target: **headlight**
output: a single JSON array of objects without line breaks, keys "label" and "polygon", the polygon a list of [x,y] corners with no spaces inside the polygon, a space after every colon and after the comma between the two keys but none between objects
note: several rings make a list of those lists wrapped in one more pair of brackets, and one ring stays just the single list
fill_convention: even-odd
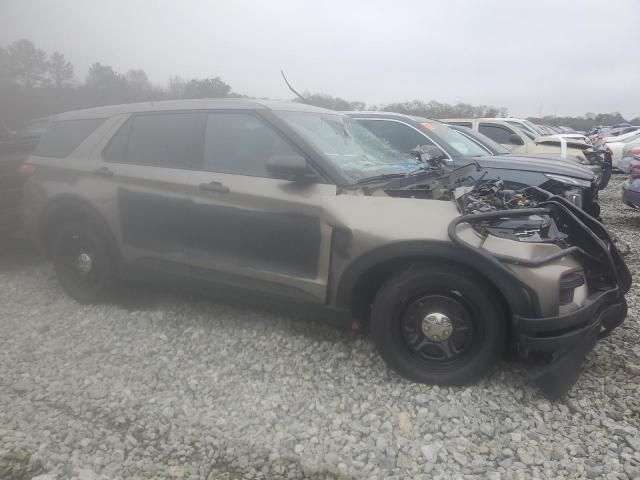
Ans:
[{"label": "headlight", "polygon": [[582,187],[587,188],[591,187],[591,181],[562,175],[550,174],[546,173],[545,176],[551,179],[566,185],[578,186]]},{"label": "headlight", "polygon": [[582,210],[583,198],[583,190],[579,188],[572,188],[574,189],[569,189],[563,192],[564,197],[569,201]]}]

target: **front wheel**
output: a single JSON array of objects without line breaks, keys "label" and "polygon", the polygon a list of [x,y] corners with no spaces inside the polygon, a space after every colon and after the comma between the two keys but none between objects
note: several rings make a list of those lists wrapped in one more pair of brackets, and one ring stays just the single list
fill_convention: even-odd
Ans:
[{"label": "front wheel", "polygon": [[390,367],[406,378],[418,382],[445,385],[459,385],[475,380],[487,372],[503,353],[506,342],[506,328],[505,311],[496,291],[482,277],[458,265],[438,264],[412,266],[396,274],[383,285],[376,296],[372,309],[371,326],[372,336],[380,354]]},{"label": "front wheel", "polygon": [[106,242],[91,224],[79,221],[67,223],[59,230],[54,238],[52,252],[54,267],[59,281],[64,291],[78,302],[86,304],[103,302],[109,298],[113,292],[116,282],[116,270]]}]

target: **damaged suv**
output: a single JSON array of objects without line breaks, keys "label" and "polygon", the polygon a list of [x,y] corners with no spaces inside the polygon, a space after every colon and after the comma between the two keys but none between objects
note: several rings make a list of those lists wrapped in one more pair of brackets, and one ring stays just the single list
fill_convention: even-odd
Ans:
[{"label": "damaged suv", "polygon": [[69,112],[55,118],[29,161],[31,175],[25,187],[25,229],[53,261],[60,284],[70,296],[83,303],[103,301],[115,292],[120,279],[140,278],[174,278],[176,286],[205,285],[212,293],[231,287],[271,299],[283,298],[318,306],[349,322],[368,323],[380,354],[395,371],[414,381],[451,385],[473,381],[488,371],[507,349],[546,366],[535,370],[538,383],[548,395],[560,395],[573,383],[582,360],[597,341],[625,319],[630,274],[606,229],[565,199],[534,187],[523,191],[506,190],[500,181],[470,181],[474,163],[453,171],[439,161],[399,153],[347,116],[307,105],[228,99],[142,103]]}]

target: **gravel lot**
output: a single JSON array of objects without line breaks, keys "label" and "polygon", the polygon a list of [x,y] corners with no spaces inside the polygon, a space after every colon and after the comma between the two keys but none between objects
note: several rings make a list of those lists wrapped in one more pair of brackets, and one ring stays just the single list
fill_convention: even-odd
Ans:
[{"label": "gravel lot", "polygon": [[640,259],[640,216],[619,202],[622,176],[615,176],[602,196],[606,224],[635,250],[627,259],[635,277],[628,320],[589,354],[578,382],[563,401],[550,403],[527,383],[523,364],[503,362],[489,378],[467,388],[440,388],[409,383],[386,369],[367,337],[297,316],[285,316],[250,307],[160,291],[133,291],[130,300],[118,305],[80,306],[60,292],[50,265],[41,262],[17,240],[6,242],[0,254],[0,479],[106,479],[365,478],[640,478]]}]

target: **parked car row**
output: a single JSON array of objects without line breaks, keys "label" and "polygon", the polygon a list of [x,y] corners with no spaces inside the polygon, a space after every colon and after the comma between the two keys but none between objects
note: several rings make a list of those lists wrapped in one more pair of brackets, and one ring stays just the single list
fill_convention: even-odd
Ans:
[{"label": "parked car row", "polygon": [[575,153],[585,162],[533,157],[510,153],[477,128],[449,127],[439,121],[388,113],[334,112],[302,104],[228,99],[160,102],[105,107],[65,113],[53,119],[25,166],[24,231],[53,262],[62,289],[81,303],[101,302],[116,294],[119,283],[126,279],[171,280],[178,287],[220,292],[232,289],[272,300],[283,299],[321,308],[351,325],[369,325],[377,349],[389,366],[410,380],[449,385],[470,382],[484,374],[508,349],[533,362],[543,362],[532,379],[550,396],[562,395],[575,381],[581,361],[598,340],[624,321],[631,276],[616,243],[603,225],[583,210],[597,215],[596,167],[579,147]]},{"label": "parked car row", "polygon": [[637,210],[640,210],[640,149],[636,149],[633,154],[629,163],[629,178],[624,183],[622,187],[623,193],[623,202],[627,205]]},{"label": "parked car row", "polygon": [[463,126],[479,132],[504,146],[514,153],[565,159],[578,163],[593,172],[601,189],[607,186],[611,172],[611,159],[606,150],[595,150],[592,145],[579,139],[556,136],[540,136],[533,129],[534,125],[525,120],[497,118],[486,118],[472,119],[450,118],[441,120],[450,125]]},{"label": "parked car row", "polygon": [[440,122],[423,118],[385,112],[348,112],[346,113],[397,150],[409,154],[418,146],[432,148],[436,156],[440,155],[445,162],[455,167],[476,163],[483,167],[481,171],[475,172],[471,175],[474,180],[482,178],[486,180],[503,179],[506,188],[517,190],[530,186],[536,186],[560,195],[564,197],[596,218],[599,218],[600,207],[597,201],[598,194],[597,179],[591,171],[581,165],[547,157],[538,157],[517,155],[479,132],[465,127],[457,126],[450,127]]},{"label": "parked car row", "polygon": [[635,152],[634,151],[640,148],[640,130],[635,130],[622,135],[611,137],[605,137],[603,140],[603,148],[608,151],[612,159],[612,165],[615,170],[625,173],[629,173],[631,160]]},{"label": "parked car row", "polygon": [[591,139],[593,144],[600,145],[607,142],[607,138],[611,141],[613,136],[615,137],[639,130],[640,126],[636,126],[626,123],[612,126],[613,127],[603,126],[597,126],[587,133],[587,136]]}]

